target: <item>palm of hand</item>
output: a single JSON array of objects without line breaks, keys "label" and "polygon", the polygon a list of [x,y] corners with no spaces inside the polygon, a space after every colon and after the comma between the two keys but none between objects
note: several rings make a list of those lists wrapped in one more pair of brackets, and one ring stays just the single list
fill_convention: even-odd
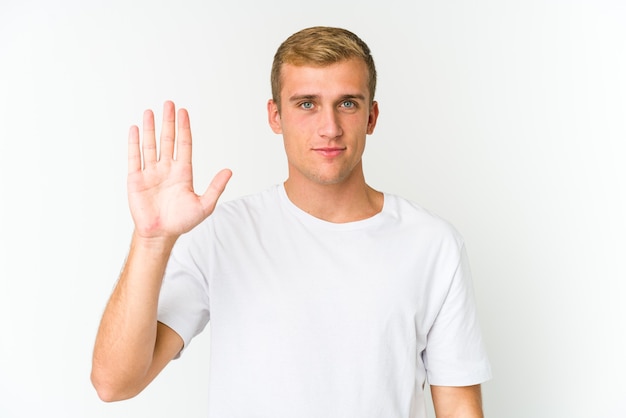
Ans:
[{"label": "palm of hand", "polygon": [[[143,143],[140,148],[138,127],[132,126],[129,136],[129,157],[128,194],[129,204],[135,227],[136,233],[145,238],[165,238],[176,237],[190,230],[211,214],[231,174],[229,170],[223,170],[217,174],[203,195],[197,195],[194,191],[191,158],[191,134],[188,113],[183,109],[179,110],[178,139],[174,135],[175,124],[174,103],[165,102],[163,114],[163,126],[160,141],[160,154],[157,159],[154,119],[151,110],[144,113],[143,129],[144,133]],[[177,154],[174,160],[174,147]]]}]

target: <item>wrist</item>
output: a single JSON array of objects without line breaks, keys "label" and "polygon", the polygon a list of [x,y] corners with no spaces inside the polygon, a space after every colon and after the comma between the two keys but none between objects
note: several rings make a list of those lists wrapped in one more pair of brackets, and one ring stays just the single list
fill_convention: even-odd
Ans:
[{"label": "wrist", "polygon": [[147,237],[142,235],[135,230],[132,237],[131,248],[132,249],[151,253],[155,255],[165,254],[169,255],[178,237],[176,236],[169,236]]}]

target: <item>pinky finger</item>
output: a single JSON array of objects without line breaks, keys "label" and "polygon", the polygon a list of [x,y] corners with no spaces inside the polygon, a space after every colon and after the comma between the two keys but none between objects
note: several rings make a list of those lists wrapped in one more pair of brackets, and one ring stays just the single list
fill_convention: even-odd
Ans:
[{"label": "pinky finger", "polygon": [[132,126],[129,131],[128,142],[128,174],[133,173],[141,170],[141,156],[139,135],[139,131],[137,126]]}]

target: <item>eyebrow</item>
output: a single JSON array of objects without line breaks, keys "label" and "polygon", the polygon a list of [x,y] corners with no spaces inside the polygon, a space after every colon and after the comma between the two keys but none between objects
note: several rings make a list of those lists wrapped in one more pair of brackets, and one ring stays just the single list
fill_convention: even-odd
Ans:
[{"label": "eyebrow", "polygon": [[[320,95],[310,94],[304,94],[300,95],[296,94],[296,95],[290,97],[288,102],[294,102],[302,100],[314,100],[319,99]],[[361,94],[345,94],[340,96],[338,101],[346,100],[351,99],[355,99],[363,101],[365,100],[365,96]]]},{"label": "eyebrow", "polygon": [[341,96],[340,100],[355,99],[363,101],[365,101],[365,96],[361,94],[349,94]]},{"label": "eyebrow", "polygon": [[319,98],[319,96],[318,95],[304,94],[302,95],[295,95],[290,97],[289,100],[290,102],[294,102],[302,100],[314,100]]}]

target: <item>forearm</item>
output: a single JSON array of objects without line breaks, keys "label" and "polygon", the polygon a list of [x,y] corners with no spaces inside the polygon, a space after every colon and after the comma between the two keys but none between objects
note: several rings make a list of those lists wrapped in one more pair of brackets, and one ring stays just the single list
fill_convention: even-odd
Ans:
[{"label": "forearm", "polygon": [[435,386],[431,386],[431,391],[435,412],[437,418],[483,418],[481,387],[480,385],[475,385],[471,386],[459,387]]},{"label": "forearm", "polygon": [[123,399],[134,396],[147,384],[154,355],[157,335],[157,311],[159,294],[165,269],[174,240],[143,240],[134,235],[128,257],[118,282],[105,309],[98,332],[94,349],[92,369],[92,381],[102,399],[109,400]]},{"label": "forearm", "polygon": [[231,175],[230,170],[222,170],[213,179],[204,194],[198,196],[193,189],[193,173],[191,161],[191,130],[187,110],[179,109],[177,125],[174,103],[167,101],[164,105],[160,147],[156,143],[154,115],[149,109],[143,113],[143,140],[140,140],[139,128],[133,125],[128,132],[128,190],[129,206],[135,227],[131,248],[122,273],[104,312],[95,342],[91,379],[102,400],[119,400],[134,396],[142,390],[182,348],[183,340],[175,331],[157,322],[157,308],[164,272],[174,243],[178,237],[194,228],[211,214]]}]

